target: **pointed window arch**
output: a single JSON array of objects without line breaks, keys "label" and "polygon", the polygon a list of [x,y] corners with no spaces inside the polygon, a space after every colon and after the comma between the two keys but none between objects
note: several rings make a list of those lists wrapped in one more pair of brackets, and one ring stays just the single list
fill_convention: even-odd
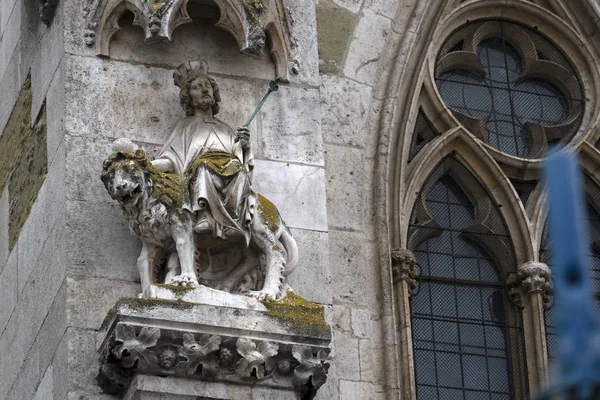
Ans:
[{"label": "pointed window arch", "polygon": [[434,171],[422,189],[412,214],[409,235],[409,248],[414,251],[420,271],[417,289],[411,300],[411,315],[416,382],[418,399],[527,399],[523,335],[520,312],[510,301],[505,286],[505,276],[517,267],[511,242],[501,217],[486,191],[468,170],[452,157],[446,157]]}]

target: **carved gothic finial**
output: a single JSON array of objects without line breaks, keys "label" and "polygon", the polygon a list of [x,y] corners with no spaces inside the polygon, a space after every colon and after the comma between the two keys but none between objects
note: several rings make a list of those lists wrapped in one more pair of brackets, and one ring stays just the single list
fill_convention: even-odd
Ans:
[{"label": "carved gothic finial", "polygon": [[544,263],[534,261],[530,261],[519,266],[517,272],[509,275],[507,282],[509,289],[509,295],[514,303],[521,305],[521,295],[530,295],[536,293],[541,293],[544,303],[547,303],[549,299],[550,283],[550,268]]},{"label": "carved gothic finial", "polygon": [[414,288],[416,284],[417,271],[415,254],[407,249],[395,249],[391,251],[393,281],[395,283],[402,280],[407,281],[411,288]]}]

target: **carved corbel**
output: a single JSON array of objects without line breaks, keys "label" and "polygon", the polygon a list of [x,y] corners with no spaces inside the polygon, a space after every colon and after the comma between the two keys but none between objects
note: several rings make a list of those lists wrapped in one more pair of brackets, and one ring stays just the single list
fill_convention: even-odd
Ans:
[{"label": "carved corbel", "polygon": [[522,305],[522,296],[530,296],[536,293],[540,293],[545,304],[549,301],[550,283],[550,277],[551,275],[549,267],[544,263],[534,261],[530,261],[519,266],[517,272],[509,275],[507,281],[509,295],[514,303]]},{"label": "carved corbel", "polygon": [[[238,43],[241,52],[256,57],[263,55],[265,47],[270,42],[271,54],[275,61],[277,73],[284,81],[289,80],[289,70],[297,74],[299,67],[297,60],[291,60],[290,54],[296,42],[291,38],[287,12],[283,4],[283,0],[211,0],[219,8],[220,18],[216,26],[231,33]],[[84,35],[86,45],[95,48],[98,55],[109,56],[109,44],[112,37],[120,28],[117,22],[125,10],[131,11],[135,16],[133,24],[141,27],[145,30],[146,43],[153,43],[170,41],[172,33],[176,27],[193,21],[187,13],[187,5],[190,0],[91,0],[87,8],[87,29]],[[44,0],[49,2],[58,0]]]},{"label": "carved corbel", "polygon": [[46,25],[50,24],[51,21],[54,15],[54,13],[58,3],[58,0],[39,0],[40,4],[40,18],[42,22]]},{"label": "carved corbel", "polygon": [[412,251],[405,249],[395,249],[391,251],[392,267],[392,273],[394,284],[401,281],[406,281],[411,289],[414,289],[416,285],[416,280],[418,273],[415,255]]}]

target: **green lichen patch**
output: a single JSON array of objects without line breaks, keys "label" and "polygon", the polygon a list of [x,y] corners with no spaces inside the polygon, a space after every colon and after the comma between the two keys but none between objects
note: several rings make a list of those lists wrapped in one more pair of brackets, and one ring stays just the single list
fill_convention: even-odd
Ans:
[{"label": "green lichen patch", "polygon": [[164,0],[148,0],[148,2],[147,3],[151,10],[154,14],[160,14],[162,17],[162,12],[164,12],[163,8],[164,9],[167,2]]},{"label": "green lichen patch", "polygon": [[267,315],[286,323],[297,333],[318,336],[328,336],[330,333],[330,326],[325,322],[324,315],[324,309],[321,305],[311,302],[290,291],[285,298],[276,301],[269,299],[262,301],[267,309]]},{"label": "green lichen patch", "polygon": [[29,131],[24,140],[18,161],[11,175],[9,183],[9,250],[13,248],[17,241],[21,230],[30,213],[32,207],[37,197],[48,171],[46,106],[43,105],[36,123],[34,127]]},{"label": "green lichen patch", "polygon": [[246,11],[251,20],[256,24],[260,24],[260,14],[264,11],[265,7],[265,0],[242,0],[242,4],[243,4]]},{"label": "green lichen patch", "polygon": [[340,70],[345,51],[350,41],[355,24],[356,17],[349,12],[337,6],[328,0],[320,0],[316,10],[317,28],[318,50],[320,61],[320,72],[327,73],[336,73]]},{"label": "green lichen patch", "polygon": [[21,91],[8,121],[0,138],[0,193],[3,191],[13,170],[19,159],[24,143],[31,129],[31,113],[32,103],[31,80],[30,76],[28,76]]},{"label": "green lichen patch", "polygon": [[193,308],[195,304],[179,300],[168,300],[164,299],[144,298],[126,298],[119,300],[116,307],[118,308],[123,305],[129,306],[131,308],[137,310],[142,310],[154,308],[168,308],[180,310],[187,310]]},{"label": "green lichen patch", "polygon": [[164,284],[158,284],[154,285],[168,290],[169,290],[174,293],[177,297],[181,297],[185,295],[187,293],[194,290],[196,288],[195,287]]},{"label": "green lichen patch", "polygon": [[260,219],[264,222],[271,231],[276,231],[278,223],[280,219],[279,213],[275,205],[269,200],[265,197],[260,194],[257,194],[257,199],[258,207],[257,205],[258,215]]}]

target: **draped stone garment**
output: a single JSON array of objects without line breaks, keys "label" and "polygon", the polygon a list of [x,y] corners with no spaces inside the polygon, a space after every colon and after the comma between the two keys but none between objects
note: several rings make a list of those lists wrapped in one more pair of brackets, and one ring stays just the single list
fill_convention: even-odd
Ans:
[{"label": "draped stone garment", "polygon": [[190,201],[182,206],[193,213],[200,210],[199,201],[203,200],[208,204],[210,212],[216,222],[213,235],[224,239],[236,233],[245,237],[247,245],[250,240],[250,224],[252,220],[257,199],[251,188],[251,173],[253,166],[253,157],[250,149],[244,150],[240,144],[235,142],[235,133],[230,126],[215,118],[189,116],[178,121],[164,146],[158,158],[171,160],[175,173],[189,175]]}]

